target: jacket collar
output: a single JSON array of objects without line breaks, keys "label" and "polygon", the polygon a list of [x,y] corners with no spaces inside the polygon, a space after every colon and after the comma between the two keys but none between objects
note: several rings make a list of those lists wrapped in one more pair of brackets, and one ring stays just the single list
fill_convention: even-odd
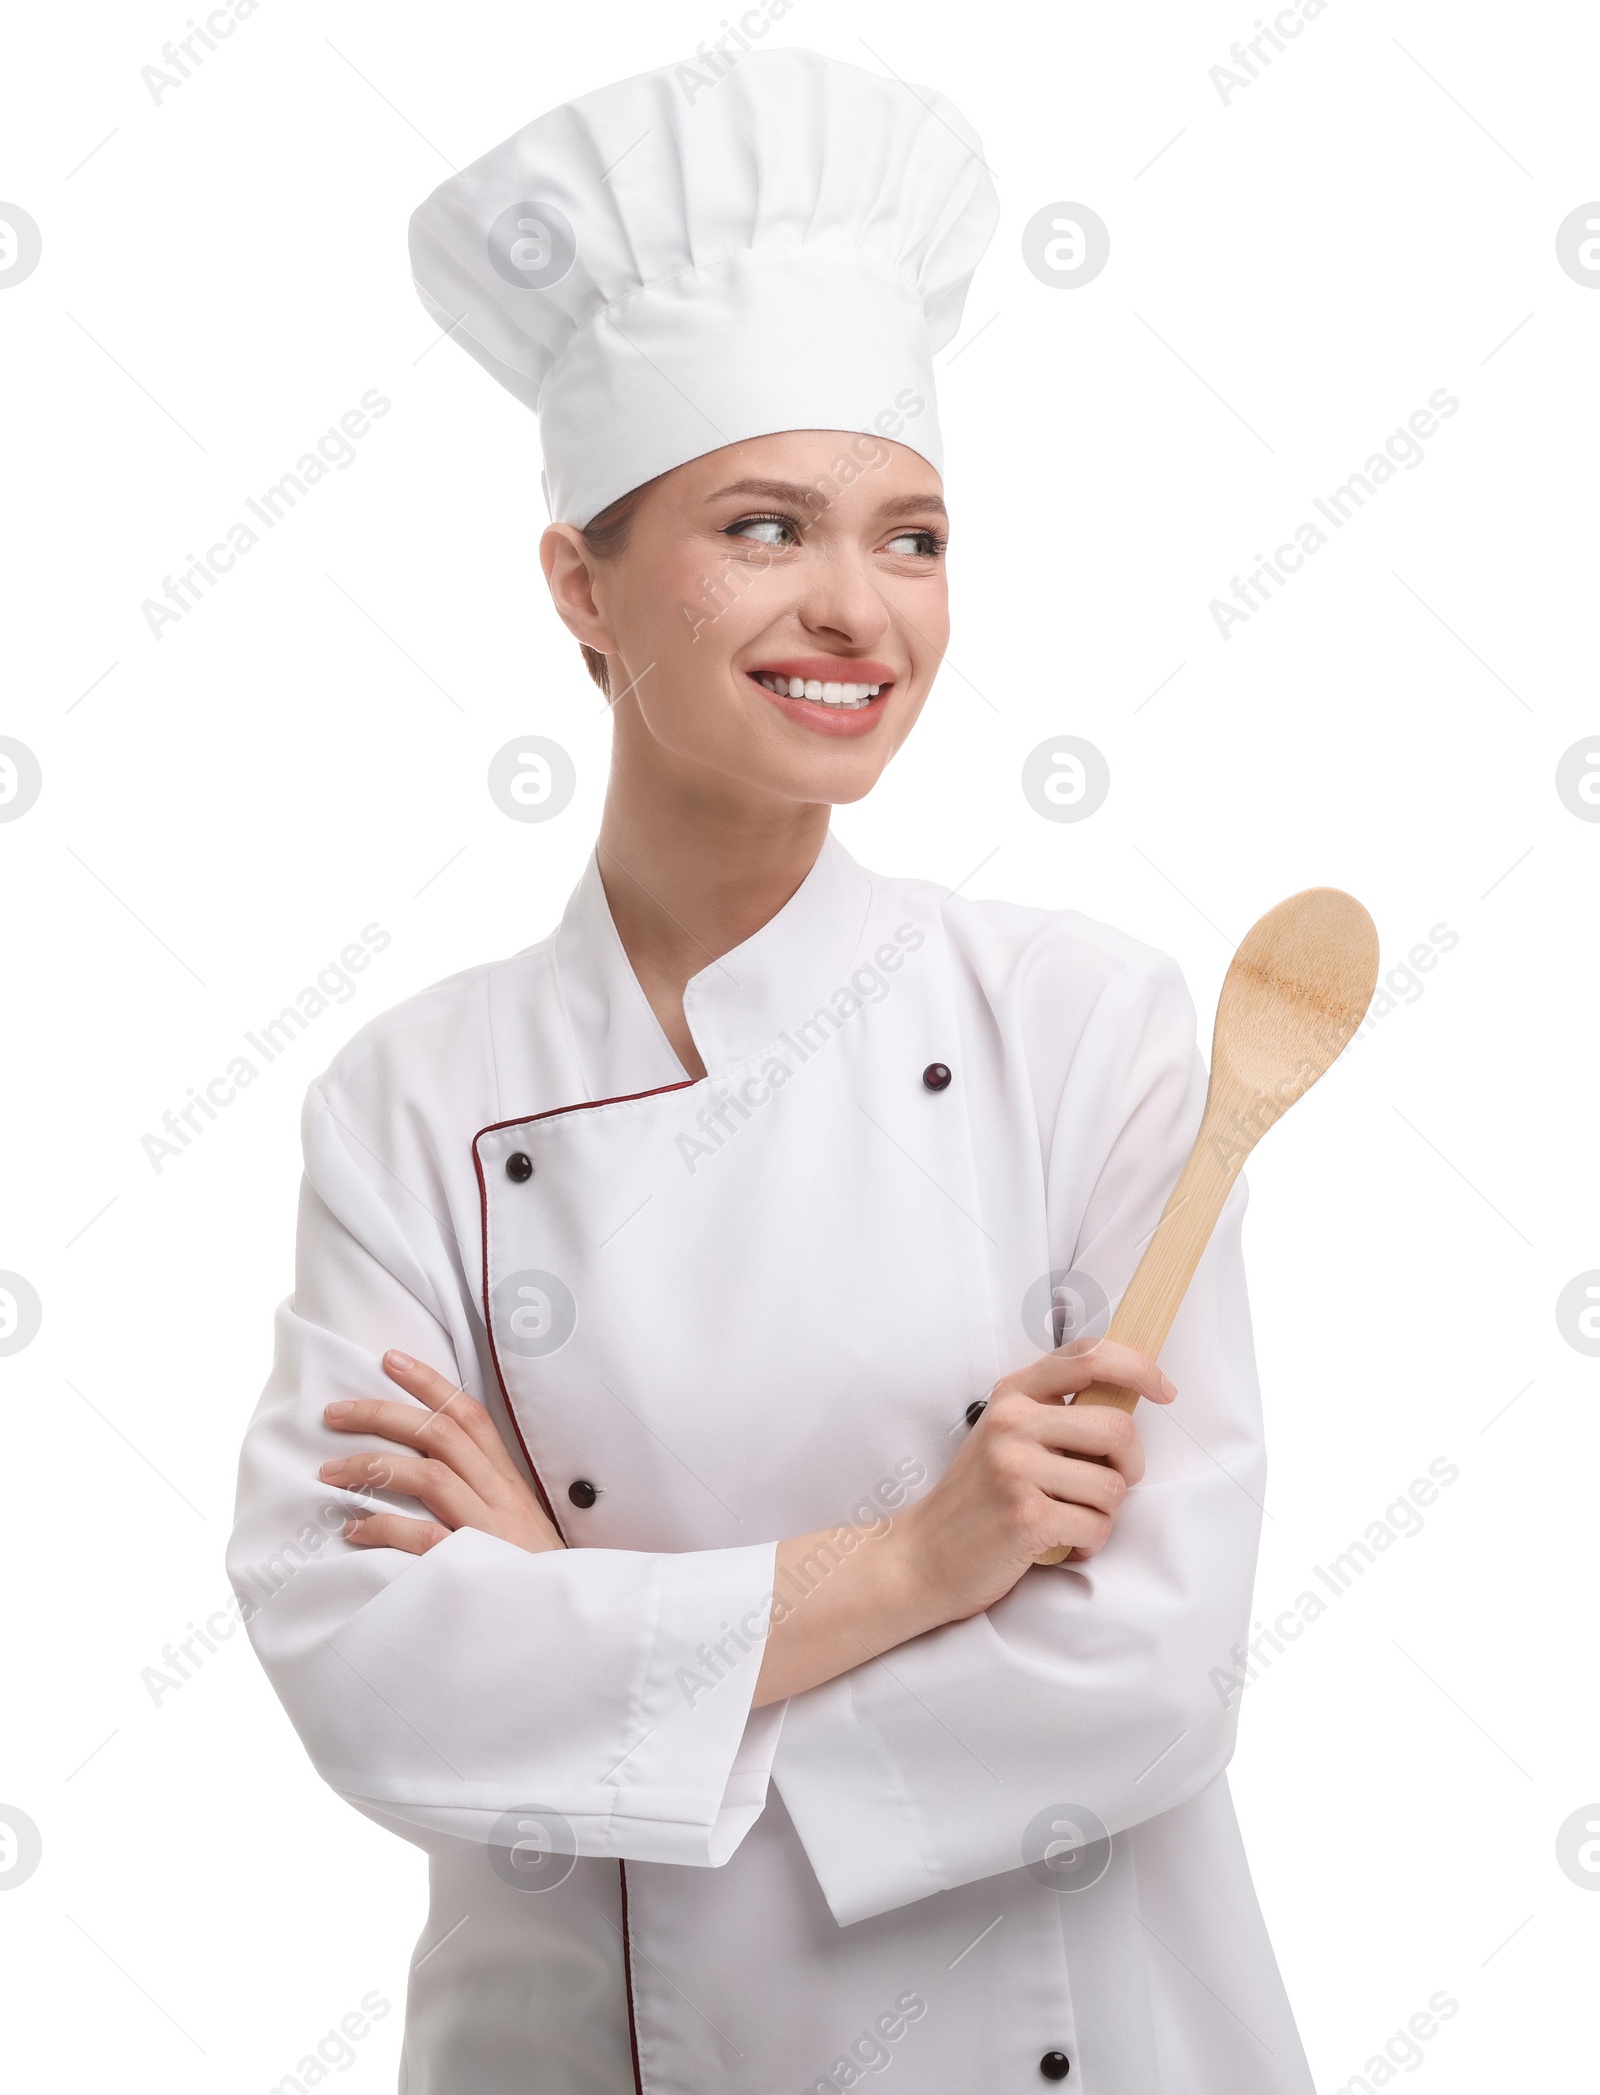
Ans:
[{"label": "jacket collar", "polygon": [[[749,939],[690,978],[683,1002],[689,1029],[711,1075],[753,1055],[826,1001],[846,980],[863,934],[872,893],[872,882],[830,831],[810,872],[790,900]],[[557,979],[590,1098],[602,1100],[687,1079],[630,966],[612,917],[593,852],[556,932]]]}]

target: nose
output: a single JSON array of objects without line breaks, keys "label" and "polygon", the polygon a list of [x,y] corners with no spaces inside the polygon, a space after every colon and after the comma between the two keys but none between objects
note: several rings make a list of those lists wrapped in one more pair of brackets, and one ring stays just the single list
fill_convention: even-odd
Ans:
[{"label": "nose", "polygon": [[836,543],[817,548],[798,609],[800,622],[827,650],[868,651],[890,625],[889,614],[864,554],[851,546]]}]

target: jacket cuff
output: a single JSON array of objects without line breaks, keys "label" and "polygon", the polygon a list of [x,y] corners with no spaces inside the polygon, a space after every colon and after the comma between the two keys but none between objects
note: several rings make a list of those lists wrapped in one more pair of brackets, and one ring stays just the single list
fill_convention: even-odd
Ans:
[{"label": "jacket cuff", "polygon": [[[751,1712],[771,1601],[775,1545],[664,1556],[588,1548],[533,1554],[465,1528],[418,1559],[331,1637],[283,1687],[292,1715],[317,1710],[319,1722],[301,1727],[323,1777],[353,1801],[394,1812],[418,1829],[480,1839],[512,1808],[539,1807],[568,1820],[580,1855],[706,1866],[725,1863],[760,1814],[785,1713],[783,1704]],[[746,1625],[745,1649],[723,1629]],[[497,1648],[486,1670],[485,1638]]]},{"label": "jacket cuff", "polygon": [[902,1907],[944,1888],[915,1804],[877,1730],[858,1710],[854,1676],[847,1674],[791,1700],[773,1776],[834,1919],[841,1927]]}]

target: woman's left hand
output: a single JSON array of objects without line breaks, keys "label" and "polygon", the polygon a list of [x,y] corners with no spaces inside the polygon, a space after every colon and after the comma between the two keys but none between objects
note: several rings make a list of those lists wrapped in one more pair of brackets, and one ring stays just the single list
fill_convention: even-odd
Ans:
[{"label": "woman's left hand", "polygon": [[488,1412],[445,1376],[400,1352],[391,1350],[382,1357],[385,1374],[426,1408],[373,1398],[329,1404],[324,1419],[337,1431],[376,1435],[415,1452],[405,1455],[369,1451],[329,1461],[318,1472],[324,1482],[355,1491],[378,1489],[416,1498],[433,1518],[423,1520],[385,1511],[351,1519],[343,1532],[351,1542],[364,1547],[390,1547],[421,1555],[462,1527],[479,1529],[535,1553],[564,1546],[561,1538],[507,1451]]}]

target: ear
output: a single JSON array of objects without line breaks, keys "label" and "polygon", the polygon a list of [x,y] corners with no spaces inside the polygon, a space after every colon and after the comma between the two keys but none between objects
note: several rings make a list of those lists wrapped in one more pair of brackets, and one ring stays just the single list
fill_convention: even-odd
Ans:
[{"label": "ear", "polygon": [[606,655],[617,651],[596,596],[597,564],[580,531],[572,524],[558,523],[548,526],[539,542],[541,563],[555,608],[567,628],[580,642]]}]

